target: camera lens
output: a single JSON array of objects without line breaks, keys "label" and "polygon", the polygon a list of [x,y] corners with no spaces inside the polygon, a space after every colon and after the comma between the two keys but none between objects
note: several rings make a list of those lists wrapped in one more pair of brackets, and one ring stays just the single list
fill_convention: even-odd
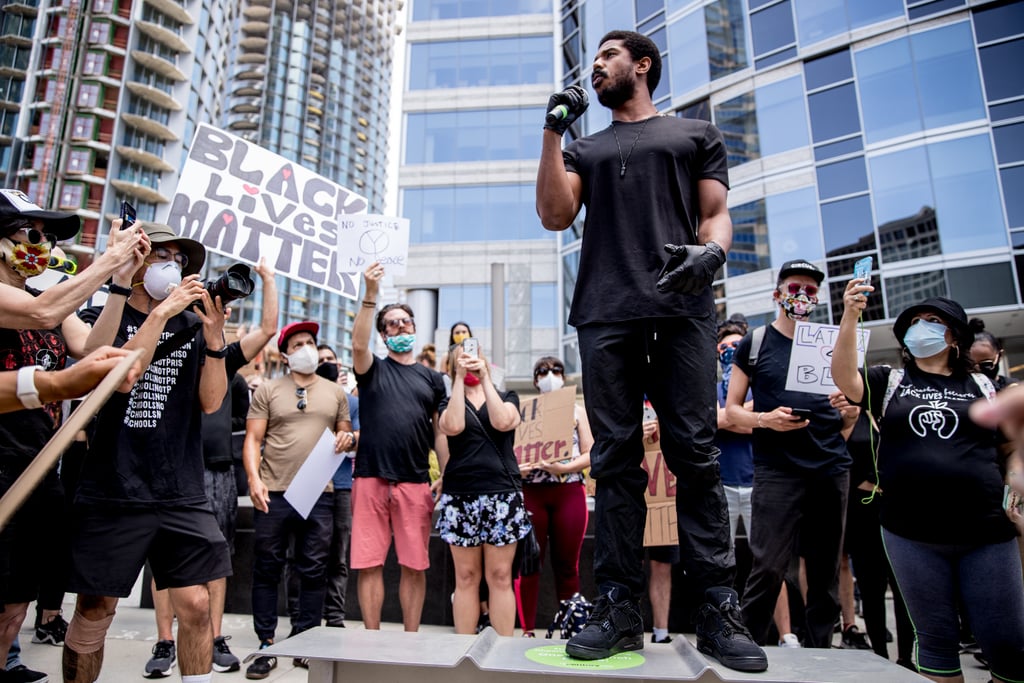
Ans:
[{"label": "camera lens", "polygon": [[[222,306],[226,306],[232,301],[249,296],[255,290],[255,284],[251,276],[251,268],[244,264],[235,264],[224,273],[215,279],[204,284],[211,298],[220,297]],[[201,305],[197,301],[195,306],[201,309]]]}]

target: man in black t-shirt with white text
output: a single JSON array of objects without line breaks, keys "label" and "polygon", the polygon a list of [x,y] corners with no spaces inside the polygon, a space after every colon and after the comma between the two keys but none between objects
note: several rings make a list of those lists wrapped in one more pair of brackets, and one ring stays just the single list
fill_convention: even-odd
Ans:
[{"label": "man in black t-shirt with white text", "polygon": [[697,648],[729,667],[745,671],[764,671],[768,661],[743,628],[737,595],[732,588],[735,572],[727,506],[717,464],[714,337],[715,311],[711,284],[732,242],[732,225],[727,208],[728,172],[723,135],[709,122],[660,115],[651,98],[661,78],[661,51],[648,37],[629,31],[613,31],[602,38],[593,63],[591,84],[601,104],[611,110],[612,125],[561,148],[562,134],[588,107],[586,91],[575,85],[550,97],[537,182],[537,210],[545,229],[566,230],[585,204],[586,212],[578,277],[568,322],[577,328],[587,411],[595,439],[591,472],[597,482],[595,509],[595,575],[600,593],[587,626],[567,643],[566,652],[575,658],[598,659],[643,647],[643,625],[639,609],[644,584],[642,543],[646,512],[640,409],[645,393],[660,417],[663,453],[678,482],[676,501],[682,563],[703,601],[697,616]]}]

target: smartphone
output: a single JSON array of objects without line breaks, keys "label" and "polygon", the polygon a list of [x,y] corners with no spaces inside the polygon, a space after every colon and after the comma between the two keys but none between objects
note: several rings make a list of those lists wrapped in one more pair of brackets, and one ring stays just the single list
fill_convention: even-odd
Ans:
[{"label": "smartphone", "polygon": [[462,341],[463,352],[475,358],[479,357],[479,341],[477,338],[469,337]]},{"label": "smartphone", "polygon": [[[864,285],[870,285],[870,274],[872,267],[873,260],[871,256],[867,256],[855,262],[853,276],[854,279],[862,279]],[[865,297],[870,293],[864,292]]]},{"label": "smartphone", "polygon": [[121,226],[122,230],[129,228],[136,222],[136,212],[134,207],[127,201],[122,201],[120,213],[120,217],[122,221]]},{"label": "smartphone", "polygon": [[795,417],[802,419],[810,419],[813,412],[811,409],[803,408],[791,408],[791,414]]}]

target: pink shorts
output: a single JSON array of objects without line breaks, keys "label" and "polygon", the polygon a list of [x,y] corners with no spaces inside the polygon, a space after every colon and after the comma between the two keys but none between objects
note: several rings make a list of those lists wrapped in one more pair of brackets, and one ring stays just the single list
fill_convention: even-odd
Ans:
[{"label": "pink shorts", "polygon": [[393,534],[399,564],[413,570],[422,571],[430,568],[428,549],[434,503],[428,483],[393,483],[380,478],[358,477],[353,479],[352,498],[352,524],[350,569],[362,569],[384,565]]}]

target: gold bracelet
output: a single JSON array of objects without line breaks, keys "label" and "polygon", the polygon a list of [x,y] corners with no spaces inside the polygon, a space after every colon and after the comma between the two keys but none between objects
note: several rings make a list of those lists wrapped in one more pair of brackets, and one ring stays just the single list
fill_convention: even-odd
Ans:
[{"label": "gold bracelet", "polygon": [[762,424],[761,425],[761,420],[764,413],[760,411],[757,415],[757,427],[760,428],[764,428]]},{"label": "gold bracelet", "polygon": [[363,300],[362,302],[362,306],[368,308],[376,308],[377,302],[375,301],[371,301]]}]

